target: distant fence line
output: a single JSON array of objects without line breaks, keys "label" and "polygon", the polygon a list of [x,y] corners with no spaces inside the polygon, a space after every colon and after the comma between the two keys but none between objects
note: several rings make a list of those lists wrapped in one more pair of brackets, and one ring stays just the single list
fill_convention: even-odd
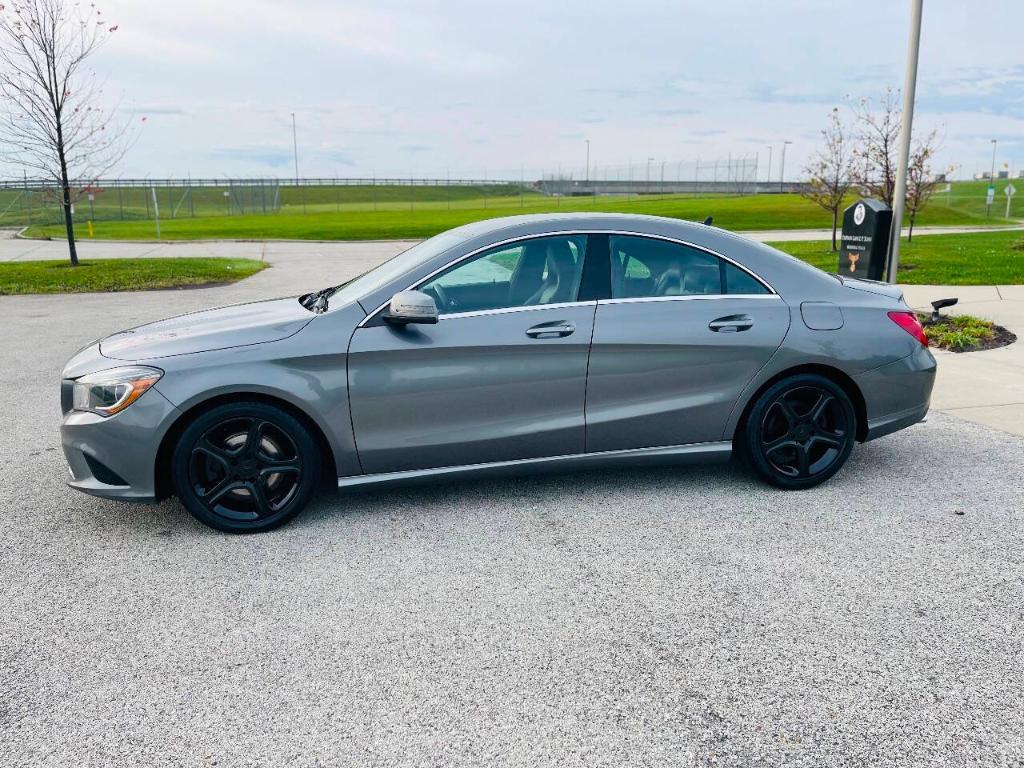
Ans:
[{"label": "distant fence line", "polygon": [[[381,187],[485,187],[517,189],[523,187],[546,194],[578,195],[583,194],[661,194],[694,193],[710,191],[745,194],[795,191],[802,186],[802,182],[757,181],[746,179],[662,180],[596,178],[589,180],[555,177],[524,181],[470,179],[390,178],[312,178],[288,179],[266,178],[200,179],[100,179],[90,182],[72,181],[73,189],[84,194],[114,189],[214,189],[229,190],[233,188],[326,187],[376,186]],[[53,180],[39,179],[0,180],[0,189],[14,191],[57,191],[59,187]]]},{"label": "distant fence line", "polygon": [[[91,181],[74,180],[71,185],[76,189],[98,188],[102,189],[131,188],[222,188],[234,186],[287,186],[291,187],[302,186],[324,187],[345,186],[420,186],[433,187],[456,186],[520,186],[523,182],[528,186],[536,183],[507,180],[388,177],[319,177],[313,178],[239,177],[235,178],[170,178],[163,179],[147,178],[129,178],[99,179]],[[46,190],[59,188],[53,179],[20,179],[0,180],[0,189],[17,190]]]},{"label": "distant fence line", "polygon": [[[539,195],[556,200],[580,197],[615,197],[629,201],[657,195],[747,195],[796,191],[800,183],[758,180],[757,159],[732,158],[719,162],[629,164],[625,166],[595,166],[579,171],[557,172],[529,180],[524,172],[520,180],[484,176],[473,178],[372,176],[368,177],[242,178],[112,178],[74,182],[73,218],[76,222],[147,221],[218,216],[275,214],[283,209],[312,213],[355,211],[480,208],[522,208]],[[63,223],[60,188],[52,179],[25,178],[0,180],[0,226],[48,225]]]}]

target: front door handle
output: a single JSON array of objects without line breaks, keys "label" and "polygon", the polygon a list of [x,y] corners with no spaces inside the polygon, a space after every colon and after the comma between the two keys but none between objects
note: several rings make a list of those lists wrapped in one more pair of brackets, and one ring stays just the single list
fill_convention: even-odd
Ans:
[{"label": "front door handle", "polygon": [[752,327],[754,323],[753,319],[746,315],[732,315],[714,319],[708,324],[709,329],[715,332],[738,332],[747,330]]},{"label": "front door handle", "polygon": [[526,335],[532,338],[540,339],[566,337],[575,332],[575,326],[573,323],[564,321],[552,321],[534,326],[526,330]]}]

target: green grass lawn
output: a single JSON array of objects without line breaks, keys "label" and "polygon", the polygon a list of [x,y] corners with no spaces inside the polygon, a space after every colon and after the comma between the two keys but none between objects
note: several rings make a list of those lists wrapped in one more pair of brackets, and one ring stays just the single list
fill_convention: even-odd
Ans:
[{"label": "green grass lawn", "polygon": [[[915,239],[909,243],[904,239],[901,243],[899,277],[898,282],[908,284],[939,285],[993,285],[1024,284],[1024,232],[1015,231],[954,235],[932,235]],[[839,254],[830,252],[830,243],[826,241],[770,243],[773,247],[791,254],[826,271],[837,272]]]},{"label": "green grass lawn", "polygon": [[[940,184],[930,204],[957,209],[980,219],[986,217],[986,192],[989,184],[988,180],[978,181],[970,181],[954,182],[950,185]],[[1006,215],[1006,198],[1004,190],[1008,183],[1012,183],[1017,192],[1012,201],[1010,213],[1011,218],[1024,218],[1024,179],[997,179],[995,183],[995,196],[991,211],[991,217],[998,220]]]},{"label": "green grass lawn", "polygon": [[[737,231],[775,229],[825,228],[831,226],[828,214],[799,196],[788,194],[770,195],[699,197],[688,196],[596,197],[557,198],[532,194],[527,196],[507,195],[488,198],[463,198],[449,209],[446,201],[424,199],[415,203],[388,201],[375,205],[364,200],[333,207],[328,203],[307,204],[305,213],[301,205],[289,204],[276,213],[247,215],[192,217],[161,220],[161,240],[227,239],[360,240],[428,237],[453,227],[487,218],[524,213],[549,213],[587,211],[639,213],[699,221],[711,214],[717,226]],[[963,208],[946,206],[937,201],[919,215],[917,226],[1004,224],[1009,222],[999,218],[987,219]],[[155,223],[144,220],[122,221],[97,221],[94,226],[96,239],[156,239]],[[28,235],[58,238],[64,233],[61,225],[31,226]],[[85,236],[84,228],[79,226],[79,235]]]},{"label": "green grass lawn", "polygon": [[82,261],[78,267],[71,267],[67,260],[51,261],[0,262],[0,295],[25,294],[128,291],[180,288],[233,282],[255,274],[268,266],[265,262],[249,259],[209,258],[156,258],[152,259],[106,259]]}]

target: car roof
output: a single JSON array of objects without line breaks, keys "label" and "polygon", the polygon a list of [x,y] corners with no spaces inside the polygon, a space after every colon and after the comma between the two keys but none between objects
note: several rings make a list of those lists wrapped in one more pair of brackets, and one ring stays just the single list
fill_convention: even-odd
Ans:
[{"label": "car roof", "polygon": [[518,230],[534,231],[538,227],[562,230],[571,229],[613,229],[649,231],[652,226],[660,228],[667,227],[680,232],[700,231],[705,225],[674,218],[636,214],[597,212],[525,214],[482,220],[461,226],[450,231],[468,239],[509,231],[509,235]]}]

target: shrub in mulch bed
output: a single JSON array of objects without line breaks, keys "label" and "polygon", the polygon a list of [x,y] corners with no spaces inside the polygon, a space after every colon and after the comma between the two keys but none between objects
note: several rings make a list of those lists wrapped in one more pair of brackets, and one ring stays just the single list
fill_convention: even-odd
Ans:
[{"label": "shrub in mulch bed", "polygon": [[1009,345],[1017,340],[1017,336],[1005,328],[989,321],[968,315],[943,316],[936,322],[932,322],[928,314],[920,313],[919,317],[929,341],[930,346],[958,353],[991,349]]}]

